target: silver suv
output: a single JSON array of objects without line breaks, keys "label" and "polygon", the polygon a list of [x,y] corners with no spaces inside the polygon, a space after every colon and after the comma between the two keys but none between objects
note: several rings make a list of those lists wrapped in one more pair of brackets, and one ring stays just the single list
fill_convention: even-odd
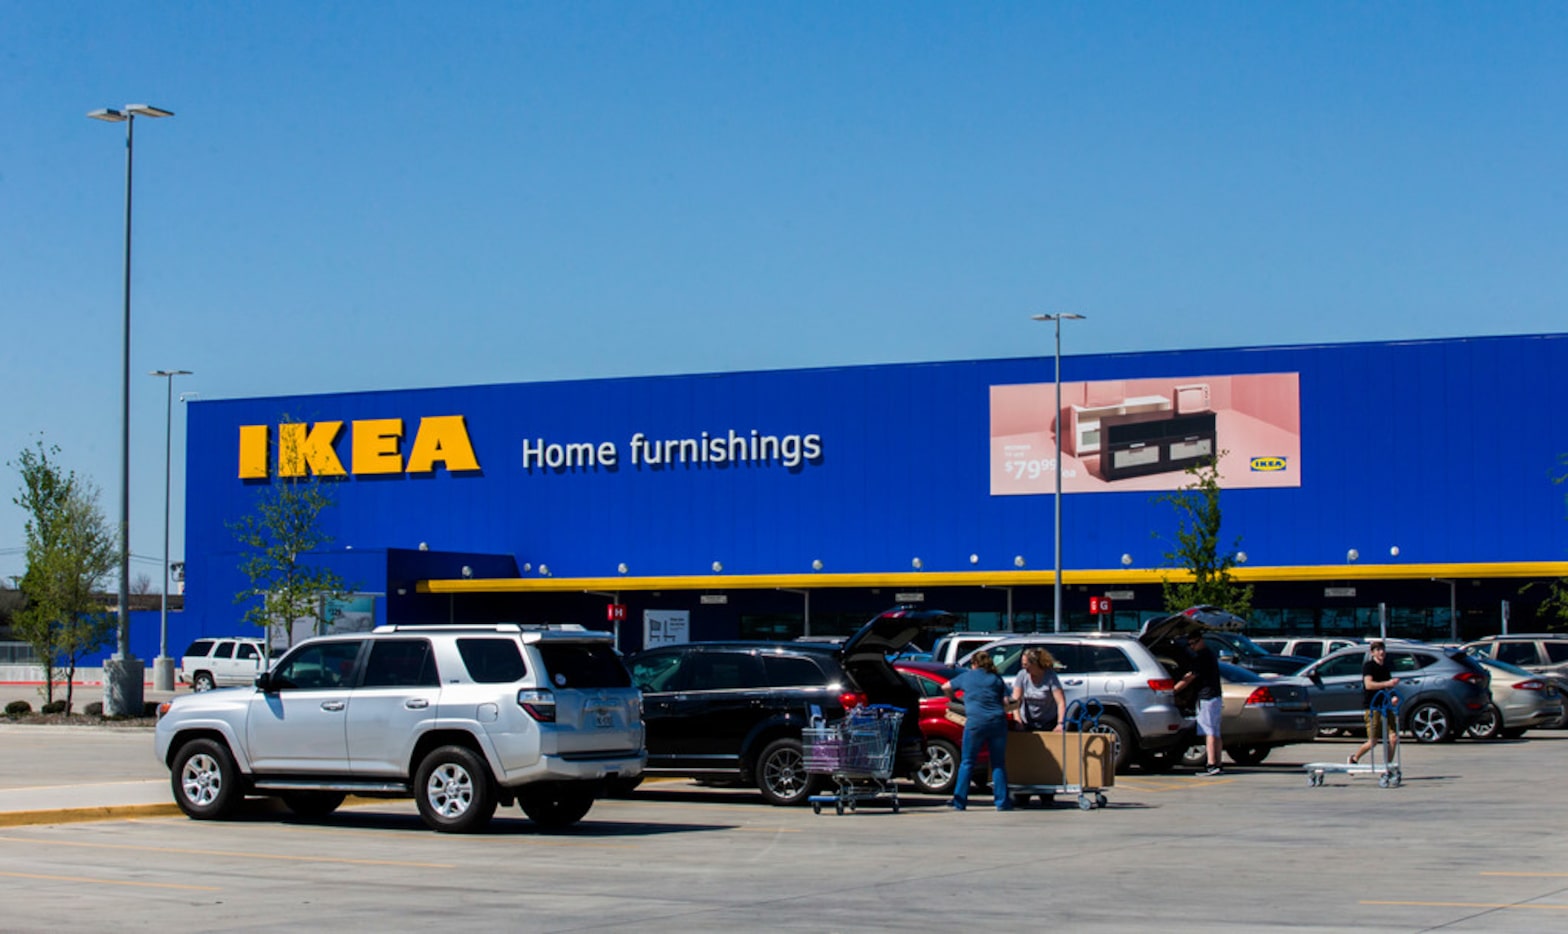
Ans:
[{"label": "silver suv", "polygon": [[1023,650],[1034,647],[1046,648],[1054,658],[1068,705],[1079,699],[1094,698],[1103,707],[1098,727],[1117,736],[1117,771],[1124,771],[1134,761],[1152,762],[1162,754],[1175,750],[1182,738],[1185,723],[1173,693],[1175,683],[1170,673],[1142,643],[1129,635],[1085,633],[1037,634],[1007,636],[986,646],[1002,676],[1010,682],[1020,669]]},{"label": "silver suv", "polygon": [[170,768],[173,794],[182,811],[194,819],[220,819],[233,814],[246,794],[276,796],[301,817],[322,817],[336,809],[348,793],[380,797],[414,796],[425,824],[442,832],[474,832],[487,824],[498,804],[518,803],[531,820],[549,829],[571,825],[587,814],[606,781],[639,776],[646,762],[640,697],[612,645],[610,634],[573,627],[534,628],[513,624],[380,627],[371,632],[311,639],[297,644],[251,686],[182,695],[161,706],[155,737],[156,755]]}]

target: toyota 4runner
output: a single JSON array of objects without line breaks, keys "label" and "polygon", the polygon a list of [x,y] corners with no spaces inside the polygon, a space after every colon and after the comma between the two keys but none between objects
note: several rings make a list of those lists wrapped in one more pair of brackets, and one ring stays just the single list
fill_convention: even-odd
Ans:
[{"label": "toyota 4runner", "polygon": [[246,795],[275,796],[301,817],[322,817],[336,809],[348,793],[377,797],[414,797],[424,823],[441,832],[472,832],[486,825],[498,805],[517,803],[531,820],[548,829],[571,825],[587,814],[606,781],[636,777],[646,764],[640,699],[607,634],[574,627],[533,628],[516,624],[482,625],[382,626],[371,632],[311,639],[296,645],[251,686],[183,695],[161,706],[155,737],[156,755],[170,768],[173,794],[181,810],[194,819],[220,819],[232,814]]}]

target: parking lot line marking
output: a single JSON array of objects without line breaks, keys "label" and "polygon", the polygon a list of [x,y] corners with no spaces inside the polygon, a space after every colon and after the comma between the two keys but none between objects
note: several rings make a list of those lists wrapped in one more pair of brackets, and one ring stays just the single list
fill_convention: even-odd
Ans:
[{"label": "parking lot line marking", "polygon": [[1568,904],[1543,903],[1493,903],[1430,901],[1396,901],[1362,900],[1358,904],[1365,905],[1418,907],[1444,907],[1478,909],[1527,909],[1568,911]]},{"label": "parking lot line marking", "polygon": [[1498,871],[1483,871],[1478,874],[1485,876],[1524,877],[1564,878],[1568,877],[1568,873],[1562,872],[1520,872]]},{"label": "parking lot line marking", "polygon": [[53,846],[138,851],[148,851],[173,854],[243,858],[314,863],[328,863],[362,865],[374,865],[419,868],[454,869],[454,864],[347,858],[342,857],[304,856],[247,852],[162,847],[77,841],[49,840],[20,837],[0,836],[0,841],[7,842],[30,843]]},{"label": "parking lot line marking", "polygon": [[98,885],[111,885],[205,891],[221,891],[221,887],[171,883],[143,882],[128,880],[118,880],[98,878],[10,872],[0,871],[0,876],[21,879],[83,883]]}]

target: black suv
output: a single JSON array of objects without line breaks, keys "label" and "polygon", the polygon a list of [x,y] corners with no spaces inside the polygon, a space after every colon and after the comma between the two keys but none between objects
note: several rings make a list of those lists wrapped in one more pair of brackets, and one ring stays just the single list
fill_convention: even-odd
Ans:
[{"label": "black suv", "polygon": [[766,800],[777,805],[803,804],[823,780],[804,771],[801,736],[814,706],[831,722],[857,704],[893,704],[908,711],[902,721],[894,774],[907,777],[925,761],[918,718],[918,695],[887,660],[924,632],[953,625],[953,616],[940,611],[898,606],[879,615],[842,643],[782,642],[701,642],[649,648],[626,659],[634,683],[642,690],[649,774],[755,783]]}]

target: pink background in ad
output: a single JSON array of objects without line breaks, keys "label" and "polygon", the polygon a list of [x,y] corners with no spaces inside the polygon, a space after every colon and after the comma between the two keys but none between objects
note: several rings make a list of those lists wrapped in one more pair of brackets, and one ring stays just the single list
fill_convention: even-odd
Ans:
[{"label": "pink background in ad", "polygon": [[[1059,420],[1067,430],[1062,443],[1063,493],[1173,490],[1192,482],[1186,471],[1178,470],[1108,481],[1100,476],[1099,452],[1078,449],[1073,406],[1093,408],[1131,404],[1145,410],[1167,410],[1174,414],[1178,386],[1208,386],[1207,408],[1215,413],[1217,451],[1227,452],[1220,464],[1220,484],[1227,489],[1301,486],[1299,373],[1227,375],[1062,383],[1062,418],[1053,417],[1054,383],[991,386],[990,398],[991,495],[1022,495],[1054,492],[1055,480],[1049,465],[1055,456],[1055,431]],[[1254,457],[1284,458],[1285,470],[1253,471],[1249,464]],[[1096,415],[1091,410],[1076,418],[1086,426]],[[1202,392],[1191,389],[1182,398],[1197,399]]]}]

